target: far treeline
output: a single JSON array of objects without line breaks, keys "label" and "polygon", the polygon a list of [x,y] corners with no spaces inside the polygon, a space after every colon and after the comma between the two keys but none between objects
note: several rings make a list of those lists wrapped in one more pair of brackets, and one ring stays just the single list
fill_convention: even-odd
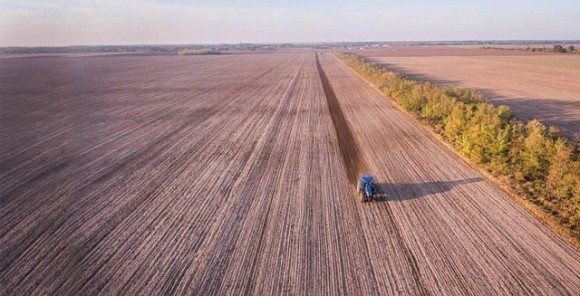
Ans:
[{"label": "far treeline", "polygon": [[208,49],[180,49],[182,50],[178,50],[178,55],[216,55],[221,54],[221,52],[216,50]]},{"label": "far treeline", "polygon": [[0,47],[0,54],[34,54],[47,53],[51,54],[64,53],[87,53],[132,52],[150,52],[173,53],[186,50],[215,51],[246,51],[269,50],[281,49],[294,47],[294,45],[286,43],[284,44],[262,44],[241,43],[237,44],[226,44],[204,45],[190,45],[182,44],[172,45],[168,44],[164,45],[111,45],[83,46],[70,46],[48,47]]},{"label": "far treeline", "polygon": [[534,47],[528,46],[524,48],[525,47],[501,47],[483,46],[482,49],[508,50],[528,51],[531,52],[543,52],[566,53],[578,53],[574,45],[568,45],[568,46],[557,44],[552,47],[548,47],[544,46],[540,47]]},{"label": "far treeline", "polygon": [[578,142],[572,142],[561,134],[559,130],[553,127],[548,127],[535,119],[526,123],[514,119],[509,108],[504,105],[496,106],[488,102],[482,94],[470,89],[462,88],[436,86],[430,83],[411,80],[399,74],[391,72],[360,57],[352,54],[337,54],[340,60],[375,86],[385,95],[392,98],[405,110],[412,113],[432,128],[463,155],[479,165],[554,218],[578,241],[580,237],[580,161],[578,157]]}]

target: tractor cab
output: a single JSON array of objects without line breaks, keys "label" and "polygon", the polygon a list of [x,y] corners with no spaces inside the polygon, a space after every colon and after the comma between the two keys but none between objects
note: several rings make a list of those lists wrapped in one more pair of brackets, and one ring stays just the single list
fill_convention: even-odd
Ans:
[{"label": "tractor cab", "polygon": [[358,180],[357,185],[357,190],[361,195],[362,201],[364,202],[372,200],[373,196],[374,196],[375,190],[374,177],[370,175],[364,175]]}]

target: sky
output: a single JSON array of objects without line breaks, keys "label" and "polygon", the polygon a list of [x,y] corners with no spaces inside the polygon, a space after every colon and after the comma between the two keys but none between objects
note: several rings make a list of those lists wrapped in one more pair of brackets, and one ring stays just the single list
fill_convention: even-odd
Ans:
[{"label": "sky", "polygon": [[405,0],[380,1],[376,0],[298,0],[294,1],[260,0],[202,0],[196,1],[174,0],[165,1],[155,0],[54,0],[50,1],[28,0],[0,0],[0,46],[56,46],[79,45],[253,43],[364,41],[424,41],[457,40],[559,40],[580,39],[580,0]]}]

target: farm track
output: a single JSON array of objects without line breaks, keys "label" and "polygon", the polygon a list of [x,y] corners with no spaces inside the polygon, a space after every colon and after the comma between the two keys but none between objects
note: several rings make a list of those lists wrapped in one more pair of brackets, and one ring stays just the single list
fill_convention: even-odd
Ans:
[{"label": "farm track", "polygon": [[[24,59],[0,60],[1,113],[0,190],[0,293],[5,295],[58,294],[194,294],[198,295],[363,294],[544,294],[577,295],[580,291],[580,256],[576,251],[415,125],[408,117],[328,54],[295,53],[277,54],[187,57],[108,57]],[[373,173],[380,182],[381,201],[363,204],[354,193],[352,181],[362,172]]]}]

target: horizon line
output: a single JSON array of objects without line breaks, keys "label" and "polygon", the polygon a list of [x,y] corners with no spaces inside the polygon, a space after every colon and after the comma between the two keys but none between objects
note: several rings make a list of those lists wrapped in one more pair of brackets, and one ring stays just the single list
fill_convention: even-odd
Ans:
[{"label": "horizon line", "polygon": [[229,45],[310,45],[333,44],[350,44],[373,43],[462,43],[474,43],[497,42],[534,42],[538,43],[543,42],[550,43],[554,42],[567,43],[580,43],[580,39],[467,39],[463,40],[413,40],[391,41],[379,40],[357,41],[324,41],[302,42],[232,42],[210,43],[138,43],[116,44],[80,44],[58,45],[0,45],[0,48],[54,48],[77,47],[88,47],[111,46],[115,47],[132,46],[185,46],[189,45],[204,46]]}]

